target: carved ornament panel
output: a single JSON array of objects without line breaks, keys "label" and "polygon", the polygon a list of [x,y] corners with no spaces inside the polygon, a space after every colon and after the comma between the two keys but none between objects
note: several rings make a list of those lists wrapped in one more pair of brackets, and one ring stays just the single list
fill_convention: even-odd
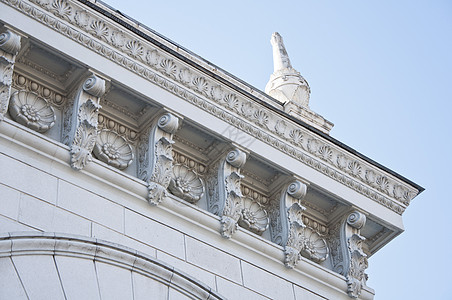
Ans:
[{"label": "carved ornament panel", "polygon": [[38,132],[44,133],[54,126],[56,118],[54,110],[45,99],[32,92],[23,91],[19,91],[12,94],[9,104],[9,112],[12,118],[17,122],[29,128]]},{"label": "carved ornament panel", "polygon": [[[41,22],[98,53],[119,64],[193,104],[289,155],[315,169],[396,212],[401,215],[412,198],[417,194],[416,190],[385,174],[368,163],[360,160],[363,175],[371,171],[375,173],[375,180],[368,180],[365,175],[354,176],[339,167],[337,160],[353,161],[357,158],[290,120],[285,121],[282,127],[281,116],[270,109],[265,108],[248,98],[225,87],[220,87],[216,81],[195,70],[189,69],[183,63],[144,40],[138,39],[130,33],[124,31],[117,25],[101,19],[78,3],[58,0],[51,1],[35,0],[31,1],[46,9],[47,13],[24,2],[18,5],[17,1],[5,0],[6,2]],[[239,100],[237,111],[232,109],[230,100],[235,98]],[[293,134],[294,130],[300,130],[304,137],[302,142]]]}]

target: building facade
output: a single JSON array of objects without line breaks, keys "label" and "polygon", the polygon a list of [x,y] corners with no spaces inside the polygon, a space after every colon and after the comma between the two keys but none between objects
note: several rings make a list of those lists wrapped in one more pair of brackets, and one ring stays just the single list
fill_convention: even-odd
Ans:
[{"label": "building facade", "polygon": [[373,299],[374,291],[366,285],[368,258],[403,231],[402,215],[410,202],[423,188],[341,143],[329,135],[333,124],[309,108],[309,83],[292,67],[280,34],[274,33],[271,38],[275,68],[264,93],[240,80],[99,1],[53,0],[0,0],[0,299],[9,299]]}]

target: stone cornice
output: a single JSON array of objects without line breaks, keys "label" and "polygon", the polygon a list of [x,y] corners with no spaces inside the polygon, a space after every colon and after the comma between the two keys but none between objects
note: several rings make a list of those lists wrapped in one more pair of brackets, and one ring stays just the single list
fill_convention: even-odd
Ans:
[{"label": "stone cornice", "polygon": [[[277,149],[401,215],[412,199],[424,189],[394,173],[376,165],[370,160],[346,147],[328,136],[304,126],[274,107],[241,92],[240,86],[236,88],[227,76],[213,76],[193,67],[193,62],[188,65],[189,57],[183,61],[161,49],[162,47],[132,33],[128,30],[88,9],[86,5],[74,1],[58,0],[34,0],[30,1],[0,0],[74,41],[183,99]],[[98,11],[110,13],[99,7]],[[89,1],[89,6],[97,6]],[[227,80],[230,84],[222,84]]]}]

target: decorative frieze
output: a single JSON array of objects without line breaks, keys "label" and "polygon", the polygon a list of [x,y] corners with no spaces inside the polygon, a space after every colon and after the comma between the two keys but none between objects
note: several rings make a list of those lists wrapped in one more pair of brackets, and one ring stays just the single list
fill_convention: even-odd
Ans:
[{"label": "decorative frieze", "polygon": [[92,159],[92,152],[95,145],[98,133],[98,114],[100,107],[99,101],[101,96],[105,93],[105,80],[93,75],[86,79],[76,93],[73,103],[72,112],[67,114],[66,120],[68,117],[70,120],[66,126],[70,125],[69,140],[71,159],[71,167],[77,170],[80,170],[86,166]]},{"label": "decorative frieze", "polygon": [[167,195],[167,189],[173,175],[173,161],[172,152],[173,136],[181,124],[178,117],[170,113],[166,113],[161,116],[146,130],[141,135],[138,144],[139,166],[138,177],[148,183],[148,202],[152,205],[158,205]]},{"label": "decorative frieze", "polygon": [[221,217],[221,233],[223,237],[230,238],[237,229],[239,220],[243,209],[243,196],[241,190],[241,180],[244,176],[240,174],[240,170],[246,162],[247,154],[241,150],[235,149],[228,152],[225,158],[221,159],[217,166],[213,170],[210,175],[210,187],[208,205],[209,210]]},{"label": "decorative frieze", "polygon": [[9,104],[9,112],[12,118],[17,122],[25,126],[38,132],[44,133],[54,126],[56,118],[54,110],[45,99],[32,92],[24,91],[17,91],[11,96]]},{"label": "decorative frieze", "polygon": [[364,237],[360,235],[360,231],[364,226],[366,222],[366,216],[362,213],[355,211],[348,215],[345,219],[332,230],[330,238],[330,245],[332,249],[332,261],[334,270],[342,275],[346,278],[348,287],[347,291],[349,296],[353,298],[358,298],[366,281],[366,276],[365,271],[368,266],[367,255],[364,253],[363,248]]},{"label": "decorative frieze", "polygon": [[[134,35],[124,31],[117,25],[100,19],[97,15],[85,10],[79,3],[64,1],[66,9],[58,10],[53,7],[59,6],[58,0],[52,1],[33,0],[49,13],[22,1],[2,0],[12,6],[99,54],[117,63],[176,95],[264,142],[356,191],[401,215],[417,192],[414,188],[383,172],[368,162],[358,159],[354,155],[303,127],[289,120],[283,120],[281,115],[226,87],[220,87],[216,81],[196,70],[187,68],[185,64],[146,41],[139,39]],[[348,171],[340,167],[354,161],[360,165],[361,172]],[[299,130],[303,137],[300,141],[299,134],[295,135],[293,130]],[[104,26],[102,30],[92,28],[99,28],[100,21]]]},{"label": "decorative frieze", "polygon": [[14,66],[16,57],[20,49],[21,45],[21,37],[17,34],[6,28],[6,31],[0,34],[0,122],[3,120],[8,109],[10,97]]}]

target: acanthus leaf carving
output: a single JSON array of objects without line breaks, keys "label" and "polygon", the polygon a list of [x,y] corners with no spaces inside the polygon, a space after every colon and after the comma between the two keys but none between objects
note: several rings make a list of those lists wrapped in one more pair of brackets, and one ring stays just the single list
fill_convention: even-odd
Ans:
[{"label": "acanthus leaf carving", "polygon": [[333,230],[330,240],[330,244],[333,250],[332,252],[333,258],[333,269],[340,274],[345,276],[347,283],[347,293],[352,298],[358,298],[361,293],[362,288],[365,284],[366,280],[366,276],[365,271],[368,266],[367,256],[364,252],[362,247],[365,239],[364,237],[360,235],[360,231],[364,226],[366,222],[366,216],[358,211],[354,211],[345,218],[335,231]]},{"label": "acanthus leaf carving", "polygon": [[152,171],[151,175],[149,179],[149,187],[148,202],[153,205],[157,205],[168,195],[166,190],[168,187],[171,179],[172,165],[173,160],[171,155],[172,149],[172,145],[174,142],[166,137],[161,137],[155,145],[155,154],[154,167]]},{"label": "acanthus leaf carving", "polygon": [[284,137],[287,126],[286,122],[283,120],[278,120],[275,125],[275,133],[280,136],[283,137]]},{"label": "acanthus leaf carving", "polygon": [[[151,50],[148,50],[145,57],[146,61],[149,65],[154,66],[158,64],[160,57],[158,53],[155,49]],[[126,42],[122,43],[123,44]]]},{"label": "acanthus leaf carving", "polygon": [[75,14],[74,19],[77,25],[83,28],[88,26],[90,20],[90,16],[88,12],[85,10],[77,10]]},{"label": "acanthus leaf carving", "polygon": [[20,49],[21,45],[21,37],[17,34],[8,29],[6,31],[0,34],[0,122],[3,120],[8,109],[10,97],[12,80],[13,76],[13,72],[16,56]]},{"label": "acanthus leaf carving", "polygon": [[[307,189],[307,184],[297,180],[285,187],[281,194],[279,206],[272,209],[279,211],[279,221],[274,220],[271,228],[272,234],[272,240],[284,247],[285,259],[284,264],[289,268],[294,268],[298,261],[303,249],[303,246],[301,238],[303,235],[303,229],[306,227],[303,222],[303,212],[306,208],[301,205],[301,199],[306,195]],[[281,224],[278,226],[277,222]],[[276,215],[272,218],[275,219]]]},{"label": "acanthus leaf carving", "polygon": [[[307,219],[302,215],[306,208],[300,204],[307,192],[307,184],[297,180],[290,184],[282,191],[278,205],[276,201],[272,201],[271,208],[271,224],[270,228],[272,241],[284,247],[285,258],[284,262],[287,268],[294,268],[302,256],[319,263],[325,260],[329,254],[329,248],[324,238],[317,231],[310,227],[307,227],[303,220]],[[312,225],[315,222],[311,221]]]},{"label": "acanthus leaf carving", "polygon": [[91,152],[95,144],[97,133],[97,129],[89,123],[84,120],[78,126],[73,140],[72,145],[70,152],[71,156],[71,165],[73,169],[79,170],[83,169],[88,163],[92,161],[92,156]]},{"label": "acanthus leaf carving", "polygon": [[70,118],[72,120],[64,121],[72,127],[66,130],[70,130],[69,137],[69,141],[71,156],[71,167],[77,170],[84,168],[92,159],[92,152],[96,142],[98,131],[98,114],[101,107],[99,103],[101,97],[105,91],[105,80],[94,75],[87,78],[74,96],[72,112],[67,111],[68,116],[64,119]]},{"label": "acanthus leaf carving", "polygon": [[246,161],[247,156],[246,153],[239,149],[235,149],[228,152],[225,158],[222,159],[214,169],[217,172],[211,172],[209,181],[210,185],[209,189],[208,206],[210,211],[220,216],[222,225],[221,230],[222,237],[229,238],[234,234],[238,227],[238,223],[242,213],[243,205],[243,196],[241,190],[241,180],[244,176],[240,174],[240,168],[242,168]]},{"label": "acanthus leaf carving", "polygon": [[210,93],[210,94],[215,101],[219,101],[223,98],[224,94],[224,92],[223,88],[219,85],[214,85],[216,86],[212,86]]},{"label": "acanthus leaf carving", "polygon": [[172,146],[174,143],[173,136],[180,124],[179,118],[170,113],[165,113],[158,118],[152,125],[152,126],[143,132],[138,144],[139,156],[138,162],[139,164],[139,177],[148,183],[148,202],[153,206],[160,204],[167,195],[167,190],[171,181],[173,173],[173,156]]}]

